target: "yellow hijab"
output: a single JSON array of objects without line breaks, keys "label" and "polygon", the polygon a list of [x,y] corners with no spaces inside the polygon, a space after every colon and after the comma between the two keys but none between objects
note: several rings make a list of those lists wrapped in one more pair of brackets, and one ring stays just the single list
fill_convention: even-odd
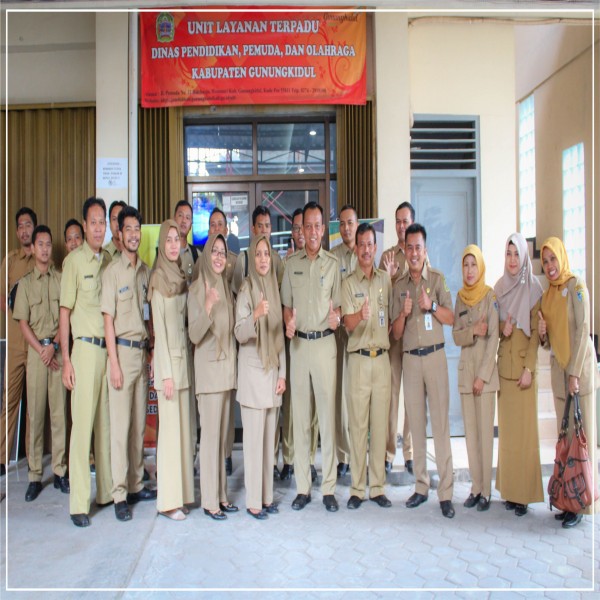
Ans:
[{"label": "yellow hijab", "polygon": [[559,268],[559,278],[553,281],[548,280],[550,285],[543,295],[541,304],[542,314],[547,323],[547,329],[554,355],[562,368],[566,369],[569,363],[571,355],[570,348],[570,339],[568,326],[567,293],[563,294],[569,280],[575,276],[570,270],[568,258],[563,242],[555,237],[549,237],[543,244],[541,250],[543,257],[543,252],[546,247],[556,256]]},{"label": "yellow hijab", "polygon": [[465,257],[469,255],[473,256],[477,265],[479,273],[479,277],[473,285],[469,286],[463,278],[463,286],[458,292],[459,298],[468,306],[472,307],[479,303],[487,294],[492,288],[485,283],[485,265],[482,253],[478,246],[474,245],[468,245],[462,253],[461,266],[464,261]]}]

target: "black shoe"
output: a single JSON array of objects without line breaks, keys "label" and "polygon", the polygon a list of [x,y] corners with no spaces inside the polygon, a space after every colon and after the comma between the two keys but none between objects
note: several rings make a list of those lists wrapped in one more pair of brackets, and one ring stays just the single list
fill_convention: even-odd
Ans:
[{"label": "black shoe", "polygon": [[282,469],[280,473],[280,480],[290,480],[294,471],[293,465],[284,464]]},{"label": "black shoe", "polygon": [[515,510],[518,505],[515,503],[507,500],[505,503],[505,509],[509,511],[511,510]]},{"label": "black shoe", "polygon": [[571,512],[567,512],[565,517],[562,523],[562,528],[571,528],[575,526],[580,523],[583,517],[581,513],[576,514]]},{"label": "black shoe", "polygon": [[481,494],[477,494],[476,496],[471,493],[467,499],[465,501],[463,505],[467,508],[472,508],[477,505],[481,497]]},{"label": "black shoe", "polygon": [[278,468],[275,464],[274,466],[273,469],[273,476],[274,480],[280,479],[280,473]]},{"label": "black shoe", "polygon": [[41,492],[43,487],[41,482],[30,482],[27,489],[25,497],[25,502],[30,502],[34,500],[38,497]]},{"label": "black shoe", "polygon": [[405,467],[406,471],[412,475],[413,475],[413,460],[411,459],[409,459],[405,461]]},{"label": "black shoe", "polygon": [[455,515],[455,511],[451,501],[450,500],[440,501],[440,505],[442,512],[443,516],[447,518],[453,518]]},{"label": "black shoe", "polygon": [[345,463],[339,463],[337,466],[337,474],[338,478],[341,477],[345,476],[346,474],[350,472],[350,468],[349,464]]},{"label": "black shoe", "polygon": [[93,464],[90,464],[90,473],[93,475],[91,476],[95,476],[96,472],[96,470],[95,463],[91,463]]},{"label": "black shoe", "polygon": [[226,457],[225,460],[225,467],[227,477],[232,475],[232,458],[230,457]]},{"label": "black shoe", "polygon": [[279,512],[278,506],[276,503],[272,503],[268,505],[263,505],[263,510],[267,512],[265,513],[272,514],[278,514]]},{"label": "black shoe", "polygon": [[114,504],[116,519],[122,521],[128,521],[132,519],[132,515],[128,505],[126,501],[121,501]]},{"label": "black shoe", "polygon": [[152,490],[146,487],[144,487],[137,492],[127,494],[127,504],[131,505],[141,501],[155,500],[157,497],[157,490]]},{"label": "black shoe", "polygon": [[6,470],[5,465],[0,463],[0,476],[4,476],[6,474]]},{"label": "black shoe", "polygon": [[564,521],[565,517],[570,514],[568,511],[564,511],[559,513],[554,516],[555,520],[560,521]]},{"label": "black shoe", "polygon": [[390,461],[385,461],[385,471],[386,473],[390,473],[392,471],[393,463]]},{"label": "black shoe", "polygon": [[107,507],[115,503],[113,502],[115,501],[111,500],[105,503],[101,503],[96,501],[96,504],[98,508],[102,508]]},{"label": "black shoe", "polygon": [[323,495],[323,503],[325,506],[327,511],[332,512],[337,512],[339,508],[338,502],[333,494]]},{"label": "black shoe", "polygon": [[227,519],[227,515],[220,510],[214,513],[207,509],[204,509],[204,514],[210,517],[215,520],[219,520],[219,521]]},{"label": "black shoe", "polygon": [[409,498],[405,504],[407,508],[414,508],[427,501],[428,497],[429,496],[421,494],[416,492],[411,496]]},{"label": "black shoe", "polygon": [[55,474],[54,477],[54,489],[60,489],[61,493],[70,494],[70,483],[68,477],[64,476],[59,476]]},{"label": "black shoe", "polygon": [[317,477],[317,473],[316,469],[314,465],[310,465],[311,475],[311,481],[314,482],[316,481]]},{"label": "black shoe", "polygon": [[258,520],[264,520],[268,518],[268,514],[267,513],[264,509],[257,513],[252,512],[250,509],[247,509],[247,513],[254,518]]},{"label": "black shoe", "polygon": [[392,504],[390,500],[383,494],[382,494],[375,497],[371,497],[370,500],[374,502],[379,506],[383,508],[387,508],[392,506]]},{"label": "black shoe", "polygon": [[361,505],[363,500],[357,496],[352,495],[349,499],[347,503],[347,508],[350,509],[356,509],[360,508]]},{"label": "black shoe", "polygon": [[91,524],[89,518],[87,514],[71,514],[70,517],[74,525],[78,527],[87,527]]},{"label": "black shoe", "polygon": [[143,481],[148,481],[150,479],[150,475],[148,471],[144,468],[143,473]]},{"label": "black shoe", "polygon": [[516,504],[515,509],[515,515],[521,517],[519,516],[523,516],[528,512],[528,508],[527,505],[521,504]]},{"label": "black shoe", "polygon": [[220,510],[226,513],[234,513],[239,511],[239,508],[231,503],[223,504],[225,503],[219,503]]},{"label": "black shoe", "polygon": [[482,511],[486,511],[489,509],[490,505],[490,498],[488,498],[481,496],[478,502],[477,507],[477,511],[482,512]]},{"label": "black shoe", "polygon": [[303,494],[298,494],[294,500],[292,504],[292,510],[300,510],[304,509],[307,504],[311,502],[311,497],[309,493],[309,495]]}]

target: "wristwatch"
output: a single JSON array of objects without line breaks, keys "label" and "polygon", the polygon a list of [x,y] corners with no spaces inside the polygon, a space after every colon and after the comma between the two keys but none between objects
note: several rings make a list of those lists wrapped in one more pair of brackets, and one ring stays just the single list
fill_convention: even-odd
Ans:
[{"label": "wristwatch", "polygon": [[432,301],[431,308],[431,312],[434,313],[436,312],[438,308],[438,304],[434,301]]}]

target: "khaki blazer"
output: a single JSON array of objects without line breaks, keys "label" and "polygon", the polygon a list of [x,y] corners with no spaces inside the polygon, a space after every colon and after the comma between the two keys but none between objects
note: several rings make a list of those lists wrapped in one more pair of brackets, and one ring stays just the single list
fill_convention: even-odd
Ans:
[{"label": "khaki blazer", "polygon": [[[461,347],[461,354],[458,369],[458,382],[459,392],[468,394],[472,394],[474,381],[477,376],[484,382],[482,393],[497,391],[499,386],[498,370],[496,360],[499,335],[499,317],[497,301],[494,293],[491,289],[482,300],[472,307],[465,304],[457,294],[453,332],[453,338],[456,344]],[[488,326],[487,336],[474,336],[473,329],[476,322],[480,320],[484,315]]]},{"label": "khaki blazer", "polygon": [[[240,405],[256,409],[265,409],[281,406],[282,400],[280,395],[274,395],[278,378],[286,379],[286,367],[285,346],[283,342],[283,328],[278,332],[281,338],[282,348],[279,354],[279,365],[278,369],[265,370],[257,350],[256,342],[257,331],[254,321],[249,286],[244,281],[237,297],[236,310],[235,336],[240,344],[238,358],[238,388],[237,399]],[[280,310],[280,306],[274,306],[270,310]]]},{"label": "khaki blazer", "polygon": [[199,277],[191,285],[188,296],[188,331],[191,342],[195,345],[194,355],[195,389],[195,394],[207,394],[227,391],[236,388],[236,349],[233,331],[234,324],[232,321],[228,347],[217,358],[217,340],[212,331],[212,317],[206,313],[204,306],[205,300],[205,281],[203,275],[199,272]]},{"label": "khaki blazer", "polygon": [[189,368],[187,337],[185,331],[186,305],[186,295],[182,294],[167,298],[163,297],[155,288],[153,292],[151,301],[155,339],[154,354],[154,387],[158,390],[163,390],[163,379],[173,379],[175,390],[190,388],[191,379]]}]

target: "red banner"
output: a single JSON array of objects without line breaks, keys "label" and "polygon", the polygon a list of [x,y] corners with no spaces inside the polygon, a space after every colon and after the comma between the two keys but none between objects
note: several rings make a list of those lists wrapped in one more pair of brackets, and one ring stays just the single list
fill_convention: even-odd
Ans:
[{"label": "red banner", "polygon": [[364,104],[366,100],[366,14],[357,12],[266,12],[168,12],[140,14],[141,44],[142,105],[147,108],[186,105],[257,104]]}]

